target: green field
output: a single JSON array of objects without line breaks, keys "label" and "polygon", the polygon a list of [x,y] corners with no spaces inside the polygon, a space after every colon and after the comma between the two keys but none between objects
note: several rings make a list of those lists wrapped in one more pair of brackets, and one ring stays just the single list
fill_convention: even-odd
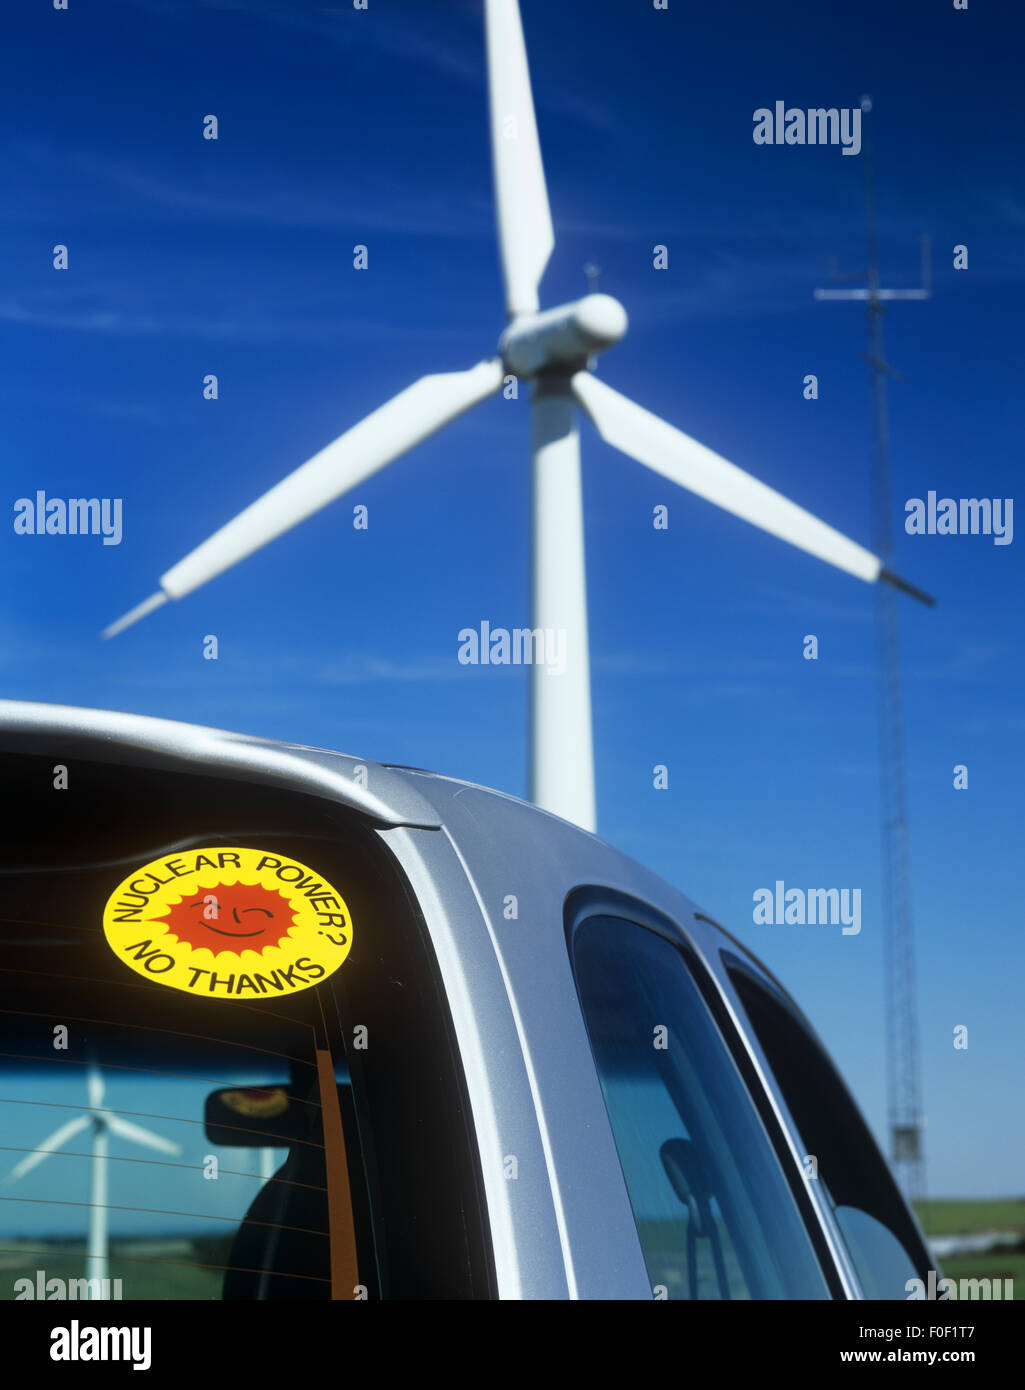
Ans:
[{"label": "green field", "polygon": [[[143,1241],[112,1241],[109,1262],[109,1278],[122,1280],[121,1295],[124,1300],[215,1300],[221,1298],[222,1270],[201,1267],[199,1263],[225,1262],[226,1253],[205,1248],[207,1242],[155,1239]],[[47,1276],[70,1280],[84,1277],[86,1260],[85,1242],[65,1239],[53,1246],[44,1241],[23,1242],[7,1240],[0,1255],[0,1300],[15,1300],[15,1281],[27,1276],[35,1284],[36,1271],[43,1270]]]},{"label": "green field", "polygon": [[[1015,1300],[1025,1300],[1025,1202],[1014,1199],[936,1199],[915,1204],[916,1214],[927,1237],[962,1235],[993,1231],[1020,1233],[1021,1241],[1017,1247],[1007,1246],[990,1253],[946,1257],[939,1260],[940,1275],[954,1279],[1012,1279]],[[666,1284],[670,1299],[688,1297],[680,1252],[685,1246],[686,1222],[642,1222],[638,1225],[652,1272],[652,1282]],[[705,1254],[699,1268],[699,1297],[716,1298],[719,1291]],[[733,1297],[744,1296],[741,1279],[738,1287],[731,1288]],[[727,1266],[732,1266],[732,1253],[728,1252]],[[731,1287],[736,1272],[730,1267]]]},{"label": "green field", "polygon": [[941,1259],[943,1276],[959,1280],[963,1278],[1014,1279],[1014,1300],[1025,1300],[1025,1201],[1016,1199],[932,1199],[915,1204],[916,1214],[926,1235],[936,1237],[994,1231],[1012,1231],[1021,1234],[1021,1243],[1016,1247],[1007,1247],[985,1254],[951,1256]]},{"label": "green field", "polygon": [[[209,1266],[227,1263],[230,1243],[226,1238],[160,1239],[111,1240],[109,1278],[122,1280],[122,1297],[127,1300],[218,1300],[221,1295],[223,1271]],[[942,1259],[942,1275],[952,1278],[1013,1279],[1015,1300],[1025,1300],[1025,1201],[1014,1199],[933,1199],[915,1204],[916,1213],[926,1235],[938,1237],[990,1231],[1018,1232],[1021,1244],[986,1254],[955,1256]],[[6,1240],[0,1255],[0,1300],[14,1299],[14,1281],[25,1276],[34,1280],[37,1269],[68,1280],[85,1276],[85,1241],[65,1239],[57,1243]],[[671,1298],[687,1297],[679,1253],[684,1246],[685,1222],[641,1223],[647,1249],[663,1266],[658,1281],[666,1284]],[[719,1290],[705,1251],[699,1263],[699,1293],[703,1298],[716,1297]],[[727,1242],[726,1261],[732,1287],[739,1276]],[[743,1296],[742,1286],[730,1288],[734,1297]]]},{"label": "green field", "polygon": [[942,1261],[943,1276],[958,1280],[987,1278],[993,1280],[1013,1279],[1013,1294],[1015,1301],[1025,1300],[1025,1254],[1012,1251],[1005,1253],[999,1251],[991,1254],[948,1257]]},{"label": "green field", "polygon": [[914,1205],[916,1213],[926,1236],[955,1235],[986,1231],[1020,1231],[1025,1238],[1025,1200],[1009,1199],[931,1199]]}]

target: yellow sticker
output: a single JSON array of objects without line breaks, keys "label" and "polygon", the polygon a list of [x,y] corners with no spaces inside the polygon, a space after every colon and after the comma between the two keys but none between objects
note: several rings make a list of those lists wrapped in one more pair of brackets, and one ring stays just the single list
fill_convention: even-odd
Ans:
[{"label": "yellow sticker", "polygon": [[199,996],[250,1000],[292,994],[316,984],[333,973],[347,959],[354,931],[347,904],[335,888],[320,875],[287,856],[238,847],[214,847],[189,850],[146,864],[124,879],[110,896],[103,912],[103,927],[108,944],[121,961],[142,977]]},{"label": "yellow sticker", "polygon": [[220,1100],[223,1105],[233,1112],[247,1117],[270,1118],[278,1117],[288,1109],[289,1101],[285,1088],[261,1089],[247,1088],[236,1090],[225,1090],[220,1093]]}]

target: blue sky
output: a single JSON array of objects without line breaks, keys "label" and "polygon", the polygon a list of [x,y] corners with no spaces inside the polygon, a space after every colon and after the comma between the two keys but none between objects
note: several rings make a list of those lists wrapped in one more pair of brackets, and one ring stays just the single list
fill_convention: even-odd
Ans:
[{"label": "blue sky", "polygon": [[[205,1098],[219,1085],[266,1084],[280,1079],[266,1063],[255,1076],[228,1069],[222,1074],[206,1071],[200,1078],[148,1077],[143,1082],[109,1069],[104,1071],[104,1100],[131,1123],[178,1145],[181,1153],[169,1157],[116,1134],[107,1139],[112,1162],[108,1179],[110,1199],[109,1231],[116,1237],[145,1232],[192,1236],[198,1232],[217,1237],[230,1236],[247,1211],[262,1183],[258,1150],[211,1145],[202,1124]],[[66,1235],[87,1229],[92,1165],[93,1133],[78,1134],[5,1192],[0,1209],[0,1240]],[[5,1104],[5,1142],[16,1148],[30,1148],[44,1141],[85,1106],[87,1093],[81,1066],[67,1066],[66,1075],[45,1076],[47,1103]],[[39,1096],[43,1077],[31,1070],[18,1082]],[[211,1154],[217,1159],[216,1179],[207,1179],[204,1172]],[[274,1149],[272,1171],[277,1171],[288,1152]],[[4,1173],[21,1157],[4,1153]]]},{"label": "blue sky", "polygon": [[[493,353],[504,319],[493,223],[479,3],[370,0],[370,7],[145,1],[89,6],[73,1],[65,14],[34,5],[9,16],[3,57],[5,208],[0,227],[0,332],[8,504],[33,493],[124,498],[124,538],[3,536],[3,694],[173,717],[423,766],[525,794],[526,672],[458,665],[458,629],[528,620],[528,401],[493,400],[239,567],[108,644],[98,631],[156,588],[157,576],[297,464],[426,371],[464,368]],[[630,313],[630,333],[599,365],[602,378],[865,544],[871,540],[868,397],[861,309],[812,301],[834,251],[843,270],[864,266],[863,161],[836,148],[754,146],[752,113],[761,106],[851,106],[871,92],[884,282],[915,285],[920,233],[933,235],[935,297],[886,315],[888,357],[907,379],[890,389],[897,569],[939,598],[936,610],[900,605],[929,1182],[938,1195],[1022,1192],[1020,858],[1024,737],[1020,548],[980,537],[904,536],[906,497],[1014,497],[1020,454],[1023,190],[1019,147],[1021,16],[936,3],[702,7],[627,0],[524,0],[523,11],[557,238],[541,301],[555,305],[583,293],[587,260]],[[582,427],[600,833],[681,887],[752,946],[788,984],[823,1035],[879,1133],[884,1122],[883,999],[872,590],[685,494],[610,449]],[[752,894],[778,880],[799,887],[862,887],[864,930],[753,925]],[[352,530],[352,503],[369,506],[369,531]],[[217,373],[221,399],[202,400],[202,378]],[[54,244],[69,246],[70,270],[52,270]],[[206,113],[220,118],[218,142],[200,138]],[[369,246],[370,269],[352,270],[354,244]],[[806,633],[819,636],[820,660],[802,660]],[[655,505],[670,506],[669,531],[651,527]],[[669,270],[652,269],[654,244],[669,246]],[[670,767],[669,790],[653,790],[654,764]],[[218,635],[219,661],[202,660],[205,635]],[[801,397],[808,372],[819,376],[819,400]],[[952,789],[956,763],[969,767],[968,790]],[[951,267],[957,243],[969,246],[968,270]],[[955,1026],[968,1026],[968,1051],[952,1048]]]}]

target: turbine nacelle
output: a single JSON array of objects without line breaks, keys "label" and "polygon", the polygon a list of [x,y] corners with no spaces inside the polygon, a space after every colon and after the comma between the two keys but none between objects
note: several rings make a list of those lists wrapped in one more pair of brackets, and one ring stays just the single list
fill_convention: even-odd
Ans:
[{"label": "turbine nacelle", "polygon": [[586,367],[592,356],[613,346],[624,336],[628,325],[627,312],[616,299],[608,295],[595,293],[574,302],[537,313],[519,315],[510,323],[499,340],[499,349],[505,369],[518,377],[529,379],[542,373],[554,371],[569,374]]}]

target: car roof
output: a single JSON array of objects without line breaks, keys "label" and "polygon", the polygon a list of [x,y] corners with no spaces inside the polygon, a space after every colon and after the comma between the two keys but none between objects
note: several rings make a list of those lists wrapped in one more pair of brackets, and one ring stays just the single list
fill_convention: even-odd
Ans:
[{"label": "car roof", "polygon": [[10,751],[55,751],[54,734],[68,756],[102,756],[107,761],[174,770],[204,771],[242,781],[257,781],[332,799],[371,819],[380,828],[448,829],[479,871],[483,860],[501,858],[500,848],[515,845],[518,854],[542,856],[548,869],[558,862],[563,897],[580,884],[599,885],[650,905],[698,935],[700,952],[726,946],[750,960],[797,1009],[785,988],[746,945],[682,893],[613,845],[549,812],[502,791],[434,771],[383,762],[291,741],[277,740],[145,715],[41,702],[0,700],[0,747]]},{"label": "car roof", "polygon": [[[686,896],[635,860],[586,831],[513,796],[457,779],[319,749],[150,717],[53,705],[0,700],[0,749],[70,764],[73,758],[238,780],[326,799],[363,817],[400,865],[429,935],[460,1057],[476,1137],[501,1297],[640,1297],[648,1285],[641,1250],[572,968],[568,939],[584,916],[618,916],[655,930],[689,951],[720,1011],[732,1015],[743,1048],[781,1118],[786,1111],[729,977],[729,956],[740,955],[767,976],[757,959]],[[504,1164],[516,1158],[518,1182],[509,1183]]]}]

